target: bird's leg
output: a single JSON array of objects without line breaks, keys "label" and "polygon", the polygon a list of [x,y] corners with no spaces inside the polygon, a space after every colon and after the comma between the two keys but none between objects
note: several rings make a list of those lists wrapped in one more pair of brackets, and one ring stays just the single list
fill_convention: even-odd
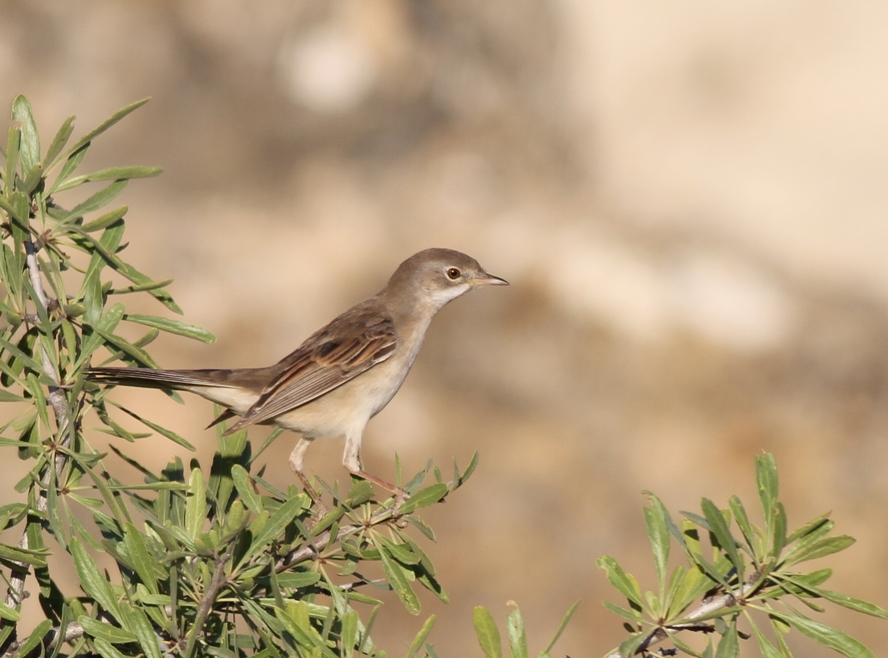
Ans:
[{"label": "bird's leg", "polygon": [[322,503],[320,495],[312,486],[303,471],[303,461],[304,455],[313,440],[312,438],[301,437],[290,455],[289,459],[289,463],[292,469],[300,480],[306,493],[311,497],[318,511],[319,516],[323,516],[326,512],[326,506]]},{"label": "bird's leg", "polygon": [[395,504],[392,510],[395,515],[409,496],[406,491],[399,487],[367,472],[362,469],[359,455],[361,437],[354,438],[353,436],[347,435],[343,457],[343,464],[350,473],[355,476],[373,483],[393,494],[395,499]]}]

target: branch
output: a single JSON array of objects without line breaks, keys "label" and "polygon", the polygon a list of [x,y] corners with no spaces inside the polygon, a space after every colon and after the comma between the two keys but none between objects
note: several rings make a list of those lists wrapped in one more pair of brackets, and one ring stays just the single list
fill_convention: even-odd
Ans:
[{"label": "branch", "polygon": [[233,543],[229,543],[224,555],[217,555],[215,561],[215,569],[210,583],[198,607],[195,621],[182,652],[185,658],[189,658],[193,655],[198,635],[202,629],[225,581],[225,566],[231,556]]},{"label": "branch", "polygon": [[[330,544],[331,534],[328,530],[306,545],[292,551],[274,565],[275,573],[280,573],[292,566],[299,563],[319,556],[321,552]],[[339,528],[337,539],[351,535],[361,530],[387,522],[399,520],[401,516],[394,513],[391,508],[380,510],[364,523],[358,523]]]},{"label": "branch", "polygon": [[[81,625],[77,622],[73,622],[68,624],[65,630],[64,636],[60,636],[60,629],[57,627],[51,629],[44,638],[44,648],[50,650],[55,648],[57,644],[64,643],[83,637],[84,631]],[[0,655],[0,658],[13,658],[21,647],[27,642],[27,639],[11,643],[4,654]],[[45,638],[49,638],[47,642]]]},{"label": "branch", "polygon": [[[647,638],[636,650],[635,654],[644,654],[652,646],[667,639],[668,635],[665,628],[672,630],[699,630],[698,621],[721,610],[736,606],[738,601],[745,598],[760,586],[759,580],[760,574],[757,570],[738,591],[733,593],[729,592],[717,597],[706,600],[699,606],[685,617],[688,621],[657,628],[651,631]],[[605,658],[620,658],[619,651],[610,654]]]},{"label": "branch", "polygon": [[[49,386],[48,399],[53,410],[57,426],[57,442],[64,447],[69,447],[71,440],[72,418],[65,393],[60,384],[60,378],[45,347],[41,347],[41,356],[44,374],[54,383]],[[40,268],[35,245],[30,237],[25,241],[26,261],[30,282],[37,298],[34,302],[42,305],[43,309],[50,309],[50,301],[45,292],[40,272]],[[10,576],[6,600],[7,605],[17,607],[25,596],[24,587],[26,579],[30,571],[29,567],[23,563],[17,563]],[[41,481],[42,485],[36,503],[38,511],[44,514],[47,510],[48,500],[46,492],[51,483],[53,472],[47,467]],[[67,459],[61,451],[56,451],[53,467],[56,478],[60,477]],[[20,548],[29,549],[27,526],[18,544]]]}]

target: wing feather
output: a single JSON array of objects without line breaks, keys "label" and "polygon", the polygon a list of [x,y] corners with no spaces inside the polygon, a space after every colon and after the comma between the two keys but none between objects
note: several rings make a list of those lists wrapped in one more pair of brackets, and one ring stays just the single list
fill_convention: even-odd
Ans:
[{"label": "wing feather", "polygon": [[304,405],[351,380],[392,356],[397,346],[397,335],[392,318],[381,310],[376,300],[372,299],[342,315],[305,341],[302,346],[281,361],[282,371],[265,388],[256,402],[229,431],[233,432],[246,426],[269,421],[282,414]]}]

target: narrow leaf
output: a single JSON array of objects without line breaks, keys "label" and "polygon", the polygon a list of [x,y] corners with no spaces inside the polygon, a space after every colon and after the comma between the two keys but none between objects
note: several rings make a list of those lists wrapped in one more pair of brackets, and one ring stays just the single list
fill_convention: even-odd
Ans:
[{"label": "narrow leaf", "polygon": [[114,114],[96,128],[86,134],[70,149],[69,153],[73,153],[115,124],[132,112],[148,102],[149,97],[135,102],[123,108]]},{"label": "narrow leaf", "polygon": [[787,623],[798,630],[803,634],[821,644],[851,658],[874,658],[873,653],[862,644],[850,636],[838,630],[798,614],[785,613],[774,611],[770,611],[771,616],[776,617]]},{"label": "narrow leaf", "polygon": [[136,641],[136,636],[131,632],[104,622],[99,621],[86,616],[82,616],[77,620],[87,634],[97,639],[102,639],[111,644],[127,643]]},{"label": "narrow leaf", "polygon": [[509,641],[511,658],[528,658],[527,645],[524,623],[518,607],[514,602],[510,602],[516,607],[507,614],[506,623],[507,636]]},{"label": "narrow leaf", "polygon": [[96,564],[78,539],[74,537],[71,541],[70,548],[81,586],[87,594],[100,604],[104,609],[112,614],[115,618],[120,619],[120,609],[117,599],[109,582],[99,570]]},{"label": "narrow leaf", "polygon": [[123,317],[128,321],[156,328],[163,331],[183,336],[201,341],[205,343],[214,343],[216,339],[214,335],[202,327],[176,320],[153,316],[143,315],[128,314]]},{"label": "narrow leaf", "polygon": [[44,165],[48,168],[52,166],[69,139],[73,131],[74,116],[70,116],[64,121],[50,144],[44,159]]},{"label": "narrow leaf", "polygon": [[374,542],[380,554],[384,572],[389,583],[396,594],[410,613],[416,616],[420,611],[420,603],[418,597],[411,587],[404,570],[393,558],[385,546],[379,542]]},{"label": "narrow leaf", "polygon": [[234,484],[242,500],[249,510],[255,514],[261,513],[263,509],[261,498],[259,494],[254,490],[249,478],[249,474],[244,467],[239,464],[233,464],[231,473]]},{"label": "narrow leaf", "polygon": [[502,652],[500,635],[495,622],[492,616],[486,608],[478,606],[473,609],[473,620],[476,633],[481,648],[484,653],[486,658],[502,658]]},{"label": "narrow leaf", "polygon": [[301,510],[303,501],[300,496],[296,496],[283,503],[273,515],[267,521],[261,531],[257,533],[243,559],[244,561],[261,551],[269,544],[283,533],[286,528]]},{"label": "narrow leaf", "polygon": [[185,509],[185,528],[192,540],[196,540],[203,527],[207,514],[206,488],[202,473],[199,468],[194,468],[191,473],[189,483],[189,492]]},{"label": "narrow leaf", "polygon": [[625,572],[615,559],[609,556],[602,556],[596,560],[597,566],[605,571],[609,582],[629,600],[640,608],[642,607],[642,597],[640,588],[635,578]]},{"label": "narrow leaf", "polygon": [[417,635],[414,639],[409,648],[405,658],[414,658],[420,650],[427,637],[435,624],[436,619],[435,615],[431,615],[425,622]]},{"label": "narrow leaf", "polygon": [[40,142],[37,128],[30,103],[25,96],[19,95],[13,100],[12,109],[12,118],[21,123],[20,157],[23,171],[28,172],[40,162]]},{"label": "narrow leaf", "polygon": [[649,492],[648,496],[652,506],[644,509],[644,513],[647,530],[653,552],[654,559],[660,590],[661,598],[664,594],[670,548],[670,533],[666,523],[666,510],[659,498]]},{"label": "narrow leaf", "polygon": [[405,514],[409,513],[417,509],[429,506],[438,502],[447,495],[449,488],[447,484],[441,483],[425,487],[409,498],[401,507],[401,512]]},{"label": "narrow leaf", "polygon": [[703,512],[712,532],[721,546],[726,552],[732,564],[738,573],[739,581],[743,582],[744,569],[745,565],[737,549],[736,541],[731,534],[727,524],[721,511],[717,508],[713,502],[706,498],[703,498],[701,504]]}]

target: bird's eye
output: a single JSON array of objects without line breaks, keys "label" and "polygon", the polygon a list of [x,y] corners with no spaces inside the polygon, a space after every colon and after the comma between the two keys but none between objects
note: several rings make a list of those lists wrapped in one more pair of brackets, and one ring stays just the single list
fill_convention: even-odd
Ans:
[{"label": "bird's eye", "polygon": [[456,280],[460,277],[462,273],[457,267],[451,267],[446,270],[446,276],[451,280]]}]

